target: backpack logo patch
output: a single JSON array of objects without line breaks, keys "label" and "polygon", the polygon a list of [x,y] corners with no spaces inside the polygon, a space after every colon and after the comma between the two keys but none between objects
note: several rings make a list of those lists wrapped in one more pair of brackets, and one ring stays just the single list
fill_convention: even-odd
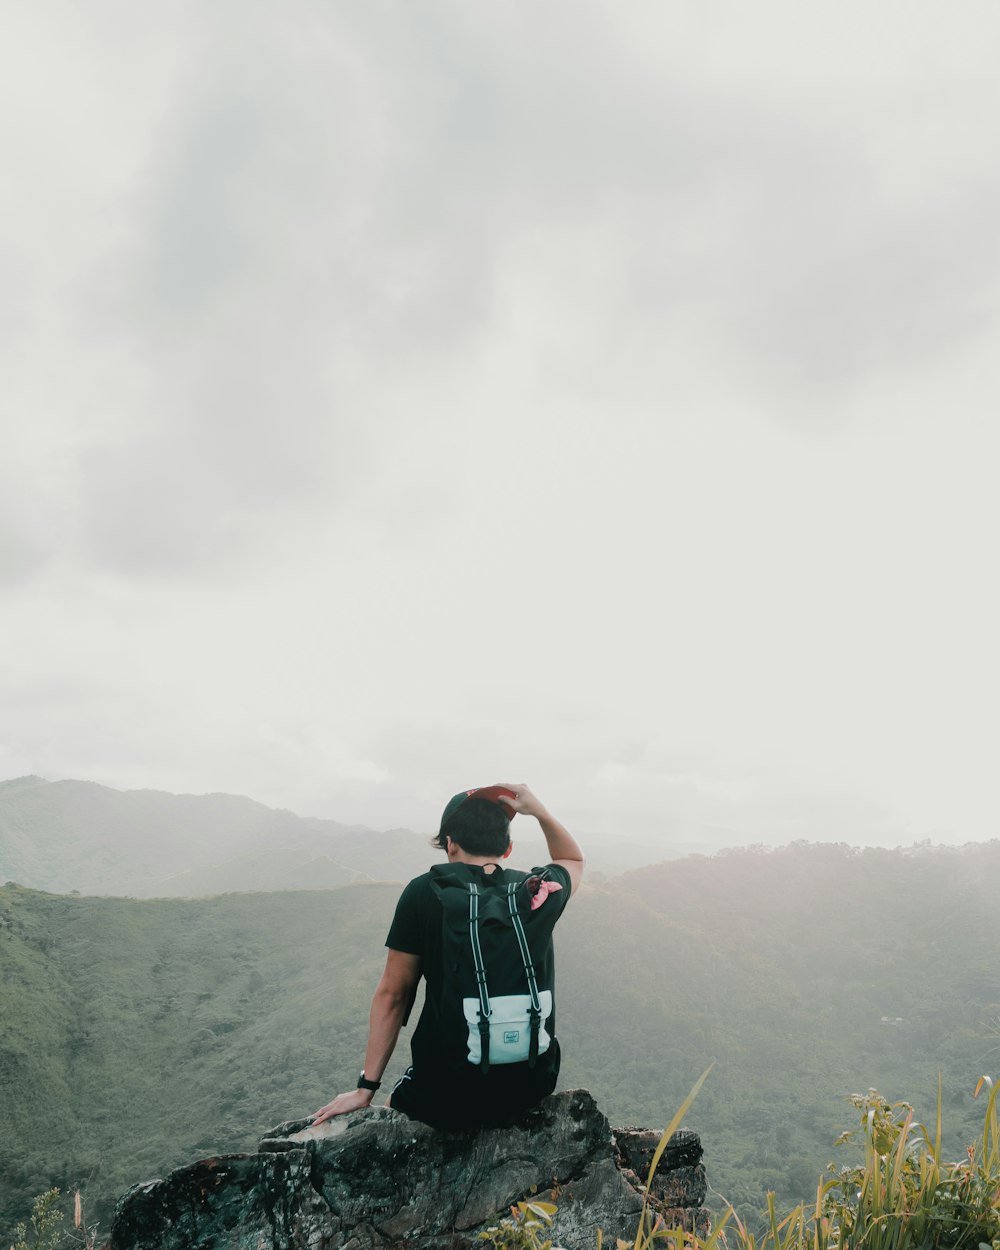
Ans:
[{"label": "backpack logo patch", "polygon": [[[467,1029],[468,1062],[480,1066],[485,1056],[490,1064],[504,1064],[529,1061],[531,1057],[531,1024],[532,1002],[529,994],[504,996],[490,996],[489,1001],[490,1012],[484,1015],[480,998],[464,998],[463,1005]],[[552,1013],[552,992],[547,990],[538,991],[539,1011],[537,1034],[537,1054],[545,1054],[552,1040],[547,1028],[548,1019]]]}]

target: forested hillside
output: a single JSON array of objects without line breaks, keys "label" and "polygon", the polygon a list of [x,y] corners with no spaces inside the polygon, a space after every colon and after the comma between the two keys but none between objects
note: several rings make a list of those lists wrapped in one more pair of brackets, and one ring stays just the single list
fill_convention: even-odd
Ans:
[{"label": "forested hillside", "polygon": [[[759,1206],[768,1187],[787,1199],[809,1196],[838,1131],[854,1121],[843,1096],[873,1085],[931,1118],[938,1069],[944,1074],[946,1132],[955,1151],[972,1136],[980,1109],[971,1099],[978,1074],[1000,1070],[1000,916],[993,884],[1000,878],[1000,842],[954,850],[855,851],[843,846],[798,845],[774,852],[738,852],[674,862],[584,887],[558,930],[560,1033],[564,1048],[563,1086],[586,1085],[616,1123],[664,1124],[710,1057],[718,1061],[688,1120],[703,1134],[710,1183],[746,1209]],[[363,1051],[369,998],[383,960],[382,943],[399,887],[370,884],[331,890],[147,901],[45,895],[9,886],[0,892],[0,1245],[34,1193],[83,1183],[106,1227],[109,1201],[128,1185],[198,1156],[250,1146],[269,1124],[308,1111],[354,1080]],[[405,1038],[388,1078],[406,1063]]]}]

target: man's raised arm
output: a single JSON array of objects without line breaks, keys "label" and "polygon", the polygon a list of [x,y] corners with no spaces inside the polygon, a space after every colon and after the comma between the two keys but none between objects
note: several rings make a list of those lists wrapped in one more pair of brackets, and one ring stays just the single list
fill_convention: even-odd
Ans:
[{"label": "man's raised arm", "polygon": [[577,889],[582,879],[585,863],[583,852],[575,839],[561,823],[552,816],[541,802],[524,783],[501,783],[515,795],[511,798],[504,794],[498,795],[499,799],[517,813],[534,816],[538,821],[545,837],[551,862],[563,867],[568,872],[573,892]]}]

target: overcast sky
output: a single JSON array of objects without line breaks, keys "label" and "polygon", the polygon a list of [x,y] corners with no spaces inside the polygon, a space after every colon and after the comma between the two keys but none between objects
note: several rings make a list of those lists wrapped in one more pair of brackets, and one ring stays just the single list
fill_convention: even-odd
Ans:
[{"label": "overcast sky", "polygon": [[233,791],[307,815],[429,829],[455,789],[525,779],[576,829],[716,845],[764,841],[961,842],[1000,834],[997,551],[1000,371],[1000,8],[988,2],[474,3],[7,1],[0,50],[0,398],[0,778],[30,773],[184,792]]}]

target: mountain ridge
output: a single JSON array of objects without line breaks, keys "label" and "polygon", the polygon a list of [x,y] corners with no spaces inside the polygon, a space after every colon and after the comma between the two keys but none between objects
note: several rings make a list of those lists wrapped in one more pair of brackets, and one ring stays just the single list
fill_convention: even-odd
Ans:
[{"label": "mountain ridge", "polygon": [[[246,796],[217,791],[197,796],[152,789],[120,790],[91,781],[68,779],[52,781],[32,775],[0,782],[0,881],[10,880],[45,891],[139,897],[204,897],[231,891],[270,891],[280,879],[288,889],[336,888],[357,879],[406,880],[426,870],[435,857],[428,834],[399,827],[383,830],[275,809]],[[612,874],[677,855],[677,846],[657,846],[643,839],[605,838],[586,847],[591,871]],[[546,862],[547,850],[534,821],[512,832],[518,854],[533,864]]]},{"label": "mountain ridge", "polygon": [[409,830],[378,831],[272,808],[247,797],[216,792],[203,795],[179,795],[152,789],[122,791],[93,782],[70,779],[51,781],[31,776],[0,782],[0,880],[13,880],[44,891],[143,897],[198,896],[233,890],[268,890],[277,878],[288,878],[288,888],[310,888],[310,866],[320,863],[325,872],[311,888],[334,888],[359,878],[379,877],[378,865],[388,863],[392,880],[425,870],[429,854],[426,839]]}]

